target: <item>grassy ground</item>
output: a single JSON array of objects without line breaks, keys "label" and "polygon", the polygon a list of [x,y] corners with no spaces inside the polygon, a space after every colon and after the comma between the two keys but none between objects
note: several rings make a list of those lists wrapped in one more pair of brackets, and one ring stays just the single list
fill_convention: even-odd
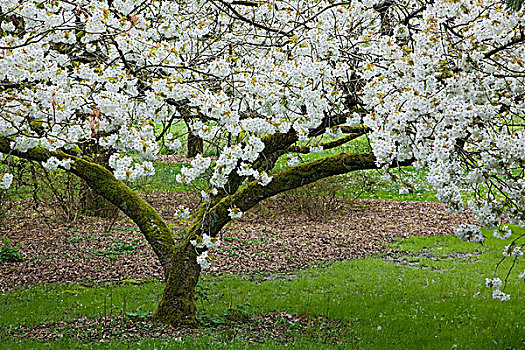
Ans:
[{"label": "grassy ground", "polygon": [[[388,257],[377,256],[359,260],[338,262],[323,268],[314,268],[281,275],[263,276],[207,276],[200,282],[198,306],[200,319],[216,331],[196,337],[157,339],[153,337],[136,342],[113,340],[105,344],[83,344],[82,339],[71,338],[54,341],[41,342],[0,338],[0,349],[57,348],[90,348],[135,349],[196,348],[239,349],[249,346],[231,332],[243,326],[226,321],[225,316],[234,311],[249,314],[264,314],[278,311],[309,318],[323,317],[338,322],[325,325],[329,329],[301,327],[287,322],[292,341],[286,344],[270,340],[249,348],[277,349],[294,346],[301,349],[345,348],[350,349],[525,349],[525,284],[512,276],[506,289],[512,296],[509,302],[500,302],[492,299],[488,288],[484,287],[484,277],[491,276],[505,242],[489,238],[483,247],[461,242],[457,238],[444,236],[411,238],[393,243],[393,247],[400,252]],[[12,291],[1,295],[0,334],[15,330],[21,326],[74,320],[81,317],[94,318],[123,314],[129,317],[148,317],[158,301],[163,285],[152,281],[138,285],[113,285],[90,288],[70,285],[58,285]],[[327,336],[336,337],[339,345],[321,344]],[[522,272],[524,265],[515,267]]]},{"label": "grassy ground", "polygon": [[[364,259],[340,262],[290,273],[259,276],[245,276],[229,275],[204,277],[199,286],[199,317],[205,325],[203,335],[160,339],[153,336],[136,341],[123,340],[119,337],[102,342],[88,342],[73,333],[61,340],[37,341],[7,336],[24,327],[59,322],[74,322],[80,318],[98,319],[120,315],[126,318],[148,320],[162,292],[163,285],[155,281],[114,285],[102,285],[88,288],[80,285],[56,285],[14,290],[0,295],[0,349],[69,349],[73,348],[150,349],[242,349],[246,348],[277,349],[295,347],[301,349],[324,349],[330,347],[348,349],[525,349],[525,284],[511,275],[506,291],[512,294],[509,302],[493,301],[490,289],[484,287],[484,277],[491,277],[505,243],[489,238],[483,247],[460,242],[456,237],[411,238],[396,242],[391,246],[399,252],[391,256],[377,256]],[[330,180],[330,186],[313,188],[314,193],[336,195],[378,199],[435,201],[434,193],[425,182],[425,174],[409,167],[401,169],[401,182],[386,182],[377,171],[357,172]],[[336,322],[308,327],[277,319],[276,326],[286,325],[290,341],[284,342],[267,337],[259,344],[249,345],[236,335],[245,325],[229,322],[232,311],[249,316],[281,312],[309,319],[321,318]],[[175,183],[174,176],[180,169],[180,164],[156,164],[156,175],[138,188],[142,191],[184,191],[192,189]],[[366,143],[361,139],[347,148],[324,152],[357,151],[366,150]],[[400,195],[404,180],[412,185],[410,193]],[[524,271],[523,261],[514,271]],[[245,322],[257,322],[255,317],[248,317]],[[510,265],[504,264],[500,268],[503,272]]]}]

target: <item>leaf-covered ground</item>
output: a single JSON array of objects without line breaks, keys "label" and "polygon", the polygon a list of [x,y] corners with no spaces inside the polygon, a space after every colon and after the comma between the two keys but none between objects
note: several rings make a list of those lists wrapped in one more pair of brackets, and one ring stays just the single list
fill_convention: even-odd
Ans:
[{"label": "leaf-covered ground", "polygon": [[[452,233],[449,227],[472,220],[468,216],[448,214],[440,203],[329,199],[320,197],[280,196],[263,203],[246,213],[244,217],[223,229],[221,247],[213,253],[216,259],[210,270],[204,272],[217,274],[226,273],[262,274],[268,278],[277,278],[271,272],[296,270],[311,264],[329,261],[358,258],[375,253],[388,253],[391,249],[381,243],[390,242],[397,237],[439,235]],[[75,221],[66,223],[55,217],[46,216],[29,209],[22,202],[17,210],[12,210],[7,218],[0,221],[0,237],[5,236],[10,239],[12,245],[18,245],[26,261],[17,263],[0,262],[0,290],[5,291],[15,287],[54,283],[85,283],[114,282],[161,278],[161,269],[148,245],[134,224],[122,216],[111,219],[102,219],[80,216]],[[197,203],[194,195],[183,193],[157,194],[144,194],[147,199],[173,227],[174,236],[179,239],[178,232],[188,223],[179,223],[174,216],[174,210],[180,204],[193,206]]]},{"label": "leaf-covered ground", "polygon": [[301,317],[282,312],[274,312],[267,314],[232,314],[222,318],[220,323],[207,324],[205,321],[201,321],[202,326],[198,329],[193,329],[186,327],[176,327],[153,322],[149,319],[134,318],[129,316],[109,317],[100,319],[86,318],[77,319],[72,322],[61,322],[28,326],[22,326],[9,329],[3,336],[19,339],[24,339],[28,338],[41,341],[55,341],[67,338],[90,343],[96,342],[101,343],[117,340],[135,342],[145,338],[174,339],[181,341],[198,337],[211,337],[225,341],[230,341],[234,338],[250,344],[259,343],[270,341],[287,342],[293,342],[298,333],[304,330],[303,337],[315,339],[318,343],[329,344],[341,344],[342,337],[352,332],[351,328],[337,321],[326,319],[322,317]]}]

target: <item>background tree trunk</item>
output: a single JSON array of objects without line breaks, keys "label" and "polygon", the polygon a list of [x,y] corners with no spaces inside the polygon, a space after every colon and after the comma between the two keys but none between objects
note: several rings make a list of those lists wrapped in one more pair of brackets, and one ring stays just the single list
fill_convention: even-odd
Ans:
[{"label": "background tree trunk", "polygon": [[161,300],[153,316],[157,320],[165,324],[197,326],[195,296],[195,291],[200,274],[201,269],[196,260],[197,255],[194,246],[188,242],[186,246],[174,252],[171,266],[165,267],[166,275],[166,286]]},{"label": "background tree trunk", "polygon": [[191,158],[195,157],[199,154],[203,153],[203,140],[199,137],[195,135],[190,131],[188,131],[187,142],[187,157],[191,157]]},{"label": "background tree trunk", "polygon": [[189,112],[185,109],[185,114],[184,121],[186,125],[188,131],[187,138],[187,149],[186,156],[191,158],[195,157],[199,154],[203,153],[203,139],[192,133],[190,125],[191,120],[189,116]]}]

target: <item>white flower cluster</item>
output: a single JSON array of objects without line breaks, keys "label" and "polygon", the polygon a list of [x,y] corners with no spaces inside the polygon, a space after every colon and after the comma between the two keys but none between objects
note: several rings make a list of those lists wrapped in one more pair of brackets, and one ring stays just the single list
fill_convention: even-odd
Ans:
[{"label": "white flower cluster", "polygon": [[272,181],[273,177],[268,175],[266,172],[262,172],[261,174],[260,172],[259,183],[262,186],[266,186]]},{"label": "white flower cluster", "polygon": [[42,163],[42,166],[47,169],[53,171],[57,170],[58,167],[62,167],[64,169],[69,170],[73,162],[74,161],[70,159],[66,159],[60,160],[53,156],[49,158],[48,159],[48,160]]},{"label": "white flower cluster", "polygon": [[486,278],[486,286],[493,289],[492,297],[501,301],[507,301],[510,299],[510,295],[505,293],[500,290],[502,283],[502,282],[499,278],[495,278],[489,279],[491,278]]},{"label": "white flower cluster", "polygon": [[287,161],[287,165],[290,167],[293,167],[301,163],[299,157],[295,156],[292,156],[294,157],[290,157]]},{"label": "white flower cluster", "polygon": [[210,195],[216,196],[218,194],[218,190],[215,188],[210,189],[212,190],[201,190],[201,196],[205,202],[209,202],[211,198],[210,199]]},{"label": "white flower cluster", "polygon": [[133,182],[140,178],[147,176],[155,175],[155,169],[152,163],[148,161],[141,162],[136,162],[132,157],[128,156],[121,156],[116,153],[110,156],[109,163],[110,167],[114,169],[114,175],[116,179],[124,181],[128,181]]},{"label": "white flower cluster", "polygon": [[249,169],[249,164],[254,162],[258,158],[259,154],[263,151],[265,146],[261,139],[255,136],[249,138],[244,148],[242,144],[234,145],[224,148],[215,165],[214,172],[210,180],[211,185],[216,188],[224,188],[227,182],[228,175],[239,165],[238,173],[247,176],[252,176],[256,179],[260,179],[262,185],[267,185],[272,179],[264,172],[261,173],[256,170]]},{"label": "white flower cluster", "polygon": [[200,240],[200,242],[196,240],[192,240],[191,242],[196,248],[200,248],[215,249],[219,247],[221,242],[219,238],[208,236],[210,235],[204,234],[203,233],[203,237]]},{"label": "white flower cluster", "polygon": [[181,148],[182,146],[182,142],[171,133],[168,133],[165,138],[165,145],[171,150],[175,151]]},{"label": "white flower cluster", "polygon": [[525,271],[524,271],[517,277],[520,279],[524,280],[525,282]]},{"label": "white flower cluster", "polygon": [[190,217],[190,212],[189,208],[184,207],[183,205],[179,205],[176,210],[174,215],[175,215],[176,218],[183,219],[183,220],[191,218]]},{"label": "white flower cluster", "polygon": [[403,187],[398,189],[400,190],[398,191],[400,195],[404,195],[409,194],[410,190],[408,189],[409,188]]},{"label": "white flower cluster", "polygon": [[259,185],[264,186],[268,185],[271,181],[273,177],[268,175],[266,171],[260,172],[250,167],[250,164],[242,163],[240,167],[237,171],[237,173],[241,176],[252,177],[256,180],[259,180]]},{"label": "white flower cluster", "polygon": [[210,167],[211,163],[211,158],[207,157],[202,157],[199,153],[191,162],[191,167],[182,167],[181,173],[176,175],[176,180],[180,183],[189,183],[193,181],[200,176]]},{"label": "white flower cluster", "polygon": [[523,256],[524,252],[521,249],[523,248],[520,246],[507,245],[504,249],[502,255],[505,257],[511,257],[509,256],[519,257]]},{"label": "white flower cluster", "polygon": [[218,248],[220,245],[220,239],[215,237],[211,237],[207,234],[203,234],[202,238],[199,238],[195,240],[191,240],[191,243],[196,249],[203,250],[197,257],[197,262],[201,267],[203,269],[208,269],[211,265],[211,258],[208,253],[211,250]]},{"label": "white flower cluster", "polygon": [[337,129],[333,130],[330,128],[326,128],[325,132],[330,138],[335,139],[340,138],[342,134],[342,132],[340,128],[335,128]]},{"label": "white flower cluster", "polygon": [[197,256],[196,260],[202,269],[208,269],[211,265],[211,260],[209,256],[208,255],[208,251],[204,251],[199,255]]},{"label": "white flower cluster", "polygon": [[236,219],[240,219],[243,215],[243,212],[238,208],[229,208],[228,210],[229,216],[232,220]]},{"label": "white flower cluster", "polygon": [[322,153],[323,149],[323,146],[317,145],[319,146],[310,146],[309,149],[310,153],[318,154]]},{"label": "white flower cluster", "polygon": [[507,225],[505,225],[501,228],[499,227],[493,230],[493,236],[498,239],[505,240],[509,238],[511,236],[512,232],[511,228]]},{"label": "white flower cluster", "polygon": [[31,138],[22,136],[21,136],[16,139],[16,141],[12,141],[10,147],[14,150],[16,150],[22,152],[27,152],[28,150],[38,146],[38,139]]},{"label": "white flower cluster", "polygon": [[361,115],[358,113],[353,113],[351,117],[347,118],[346,122],[349,126],[354,127],[360,126],[363,124]]},{"label": "white flower cluster", "polygon": [[268,121],[261,118],[250,118],[252,119],[241,120],[241,124],[244,130],[249,130],[258,136],[268,134],[274,134],[278,129]]},{"label": "white flower cluster", "polygon": [[463,241],[472,242],[480,244],[484,242],[484,237],[479,226],[468,224],[462,224],[453,229],[455,235],[459,237]]},{"label": "white flower cluster", "polygon": [[0,189],[8,190],[11,185],[13,181],[13,175],[9,173],[4,173],[2,176],[0,183]]}]

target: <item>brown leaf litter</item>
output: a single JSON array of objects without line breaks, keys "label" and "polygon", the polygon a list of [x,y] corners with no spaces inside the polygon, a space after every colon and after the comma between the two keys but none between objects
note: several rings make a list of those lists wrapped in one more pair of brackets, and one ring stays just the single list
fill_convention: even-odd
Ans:
[{"label": "brown leaf litter", "polygon": [[[245,214],[243,218],[228,225],[221,231],[221,248],[211,252],[215,257],[214,264],[204,273],[266,274],[301,269],[311,264],[340,260],[361,258],[371,254],[387,253],[391,250],[382,243],[393,241],[397,237],[443,235],[451,233],[450,227],[473,220],[467,215],[448,214],[440,203],[367,200],[339,200],[317,218],[308,216],[285,196],[279,196],[260,204]],[[117,282],[128,279],[161,279],[161,268],[151,249],[135,225],[122,215],[112,220],[80,216],[73,222],[62,222],[57,218],[45,218],[30,209],[12,211],[0,224],[0,237],[7,236],[25,257],[25,262],[13,263],[0,262],[0,290],[5,291],[20,286],[28,286],[53,283],[82,283]],[[143,195],[159,212],[167,222],[173,224],[176,238],[178,229],[183,229],[188,224],[179,222],[174,218],[175,209],[180,204],[196,206],[197,200],[194,194],[182,193],[159,193]],[[320,197],[310,200],[322,201]]]}]

